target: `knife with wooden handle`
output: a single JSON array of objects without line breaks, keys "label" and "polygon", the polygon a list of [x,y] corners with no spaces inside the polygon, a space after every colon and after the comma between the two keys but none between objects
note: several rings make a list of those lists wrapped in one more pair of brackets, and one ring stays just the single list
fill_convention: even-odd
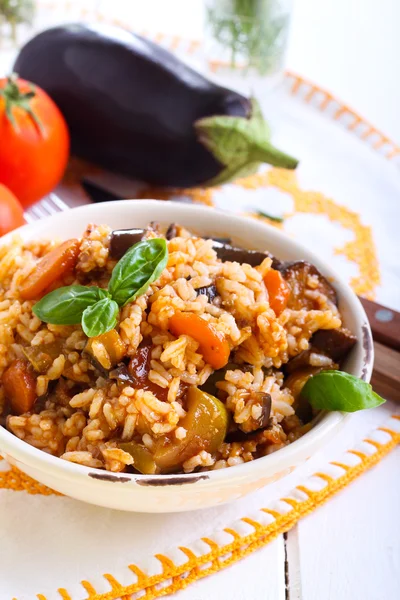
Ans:
[{"label": "knife with wooden handle", "polygon": [[374,367],[371,383],[375,391],[385,398],[400,403],[400,313],[396,311],[364,298],[360,298],[369,320],[374,340],[374,348],[375,352]]},{"label": "knife with wooden handle", "polygon": [[379,304],[361,297],[359,297],[368,317],[373,335],[374,340],[385,346],[392,348],[395,350],[400,350],[400,313],[392,309],[390,309]]}]

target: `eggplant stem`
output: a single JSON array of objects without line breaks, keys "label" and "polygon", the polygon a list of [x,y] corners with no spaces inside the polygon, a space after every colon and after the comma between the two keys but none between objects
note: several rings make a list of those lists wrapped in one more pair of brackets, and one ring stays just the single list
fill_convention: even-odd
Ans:
[{"label": "eggplant stem", "polygon": [[263,117],[258,102],[252,97],[250,118],[214,115],[195,122],[195,128],[199,142],[204,145],[217,161],[221,163],[221,172],[215,177],[204,185],[218,185],[256,172],[263,162],[280,168],[295,169],[298,164],[298,160],[276,148],[270,142],[270,134],[268,125]]}]

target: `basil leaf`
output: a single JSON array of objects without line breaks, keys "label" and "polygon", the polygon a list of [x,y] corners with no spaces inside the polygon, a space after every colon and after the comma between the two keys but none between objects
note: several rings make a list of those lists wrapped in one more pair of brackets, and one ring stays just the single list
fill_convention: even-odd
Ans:
[{"label": "basil leaf", "polygon": [[95,286],[89,287],[78,285],[73,285],[56,289],[45,296],[33,306],[33,313],[43,322],[59,325],[69,325],[80,324],[82,315],[86,308],[94,304],[103,298],[108,296],[108,292]]},{"label": "basil leaf", "polygon": [[114,268],[111,277],[108,288],[113,299],[121,306],[133,300],[146,291],[150,284],[154,282],[160,275],[167,264],[168,256],[168,251],[165,239],[154,238],[156,239],[144,240],[134,245],[121,259]]},{"label": "basil leaf", "polygon": [[82,318],[82,327],[85,334],[89,337],[95,337],[113,329],[116,325],[119,312],[118,304],[110,298],[104,298],[95,304],[85,309]]},{"label": "basil leaf", "polygon": [[332,411],[354,412],[360,410],[376,407],[384,403],[386,401],[373,391],[371,385],[347,373],[340,371],[324,371],[313,376],[308,380],[303,388],[301,395],[310,402],[314,408]]}]

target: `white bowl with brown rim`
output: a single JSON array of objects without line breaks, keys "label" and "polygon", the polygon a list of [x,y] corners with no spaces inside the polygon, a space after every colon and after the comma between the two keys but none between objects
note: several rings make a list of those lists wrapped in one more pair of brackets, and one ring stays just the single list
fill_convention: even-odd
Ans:
[{"label": "white bowl with brown rim", "polygon": [[[339,431],[346,417],[342,412],[321,413],[311,430],[295,442],[267,456],[226,469],[188,474],[146,475],[126,473],[116,474],[75,464],[50,455],[27,444],[0,426],[0,452],[7,461],[38,481],[61,493],[92,504],[129,511],[162,513],[195,510],[229,502],[282,478],[310,457]],[[36,239],[67,238],[80,236],[88,223],[106,224],[115,229],[131,227],[144,227],[153,220],[166,225],[174,221],[203,236],[230,237],[235,245],[250,249],[267,250],[282,260],[307,260],[316,266],[332,283],[338,293],[340,310],[344,323],[357,337],[358,341],[346,360],[344,370],[367,381],[371,378],[373,364],[373,349],[371,331],[365,311],[351,288],[326,264],[315,254],[274,228],[254,219],[247,219],[198,205],[150,200],[131,200],[84,206],[20,228],[18,232],[24,240]],[[9,234],[1,239],[0,244],[7,243],[13,234]]]}]

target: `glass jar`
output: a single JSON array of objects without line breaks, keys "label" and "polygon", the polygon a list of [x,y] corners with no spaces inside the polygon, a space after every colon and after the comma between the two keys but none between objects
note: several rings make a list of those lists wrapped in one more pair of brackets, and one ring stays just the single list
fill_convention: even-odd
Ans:
[{"label": "glass jar", "polygon": [[229,76],[230,82],[235,79],[238,88],[258,88],[262,79],[264,85],[268,80],[269,86],[273,86],[281,77],[283,73],[289,30],[292,5],[292,0],[206,0],[205,7],[205,31],[204,48],[209,69],[218,75],[218,80],[225,75]]},{"label": "glass jar", "polygon": [[0,0],[0,48],[4,50],[17,47],[19,40],[19,33],[29,27],[32,23],[35,10],[35,6],[33,0]]}]

